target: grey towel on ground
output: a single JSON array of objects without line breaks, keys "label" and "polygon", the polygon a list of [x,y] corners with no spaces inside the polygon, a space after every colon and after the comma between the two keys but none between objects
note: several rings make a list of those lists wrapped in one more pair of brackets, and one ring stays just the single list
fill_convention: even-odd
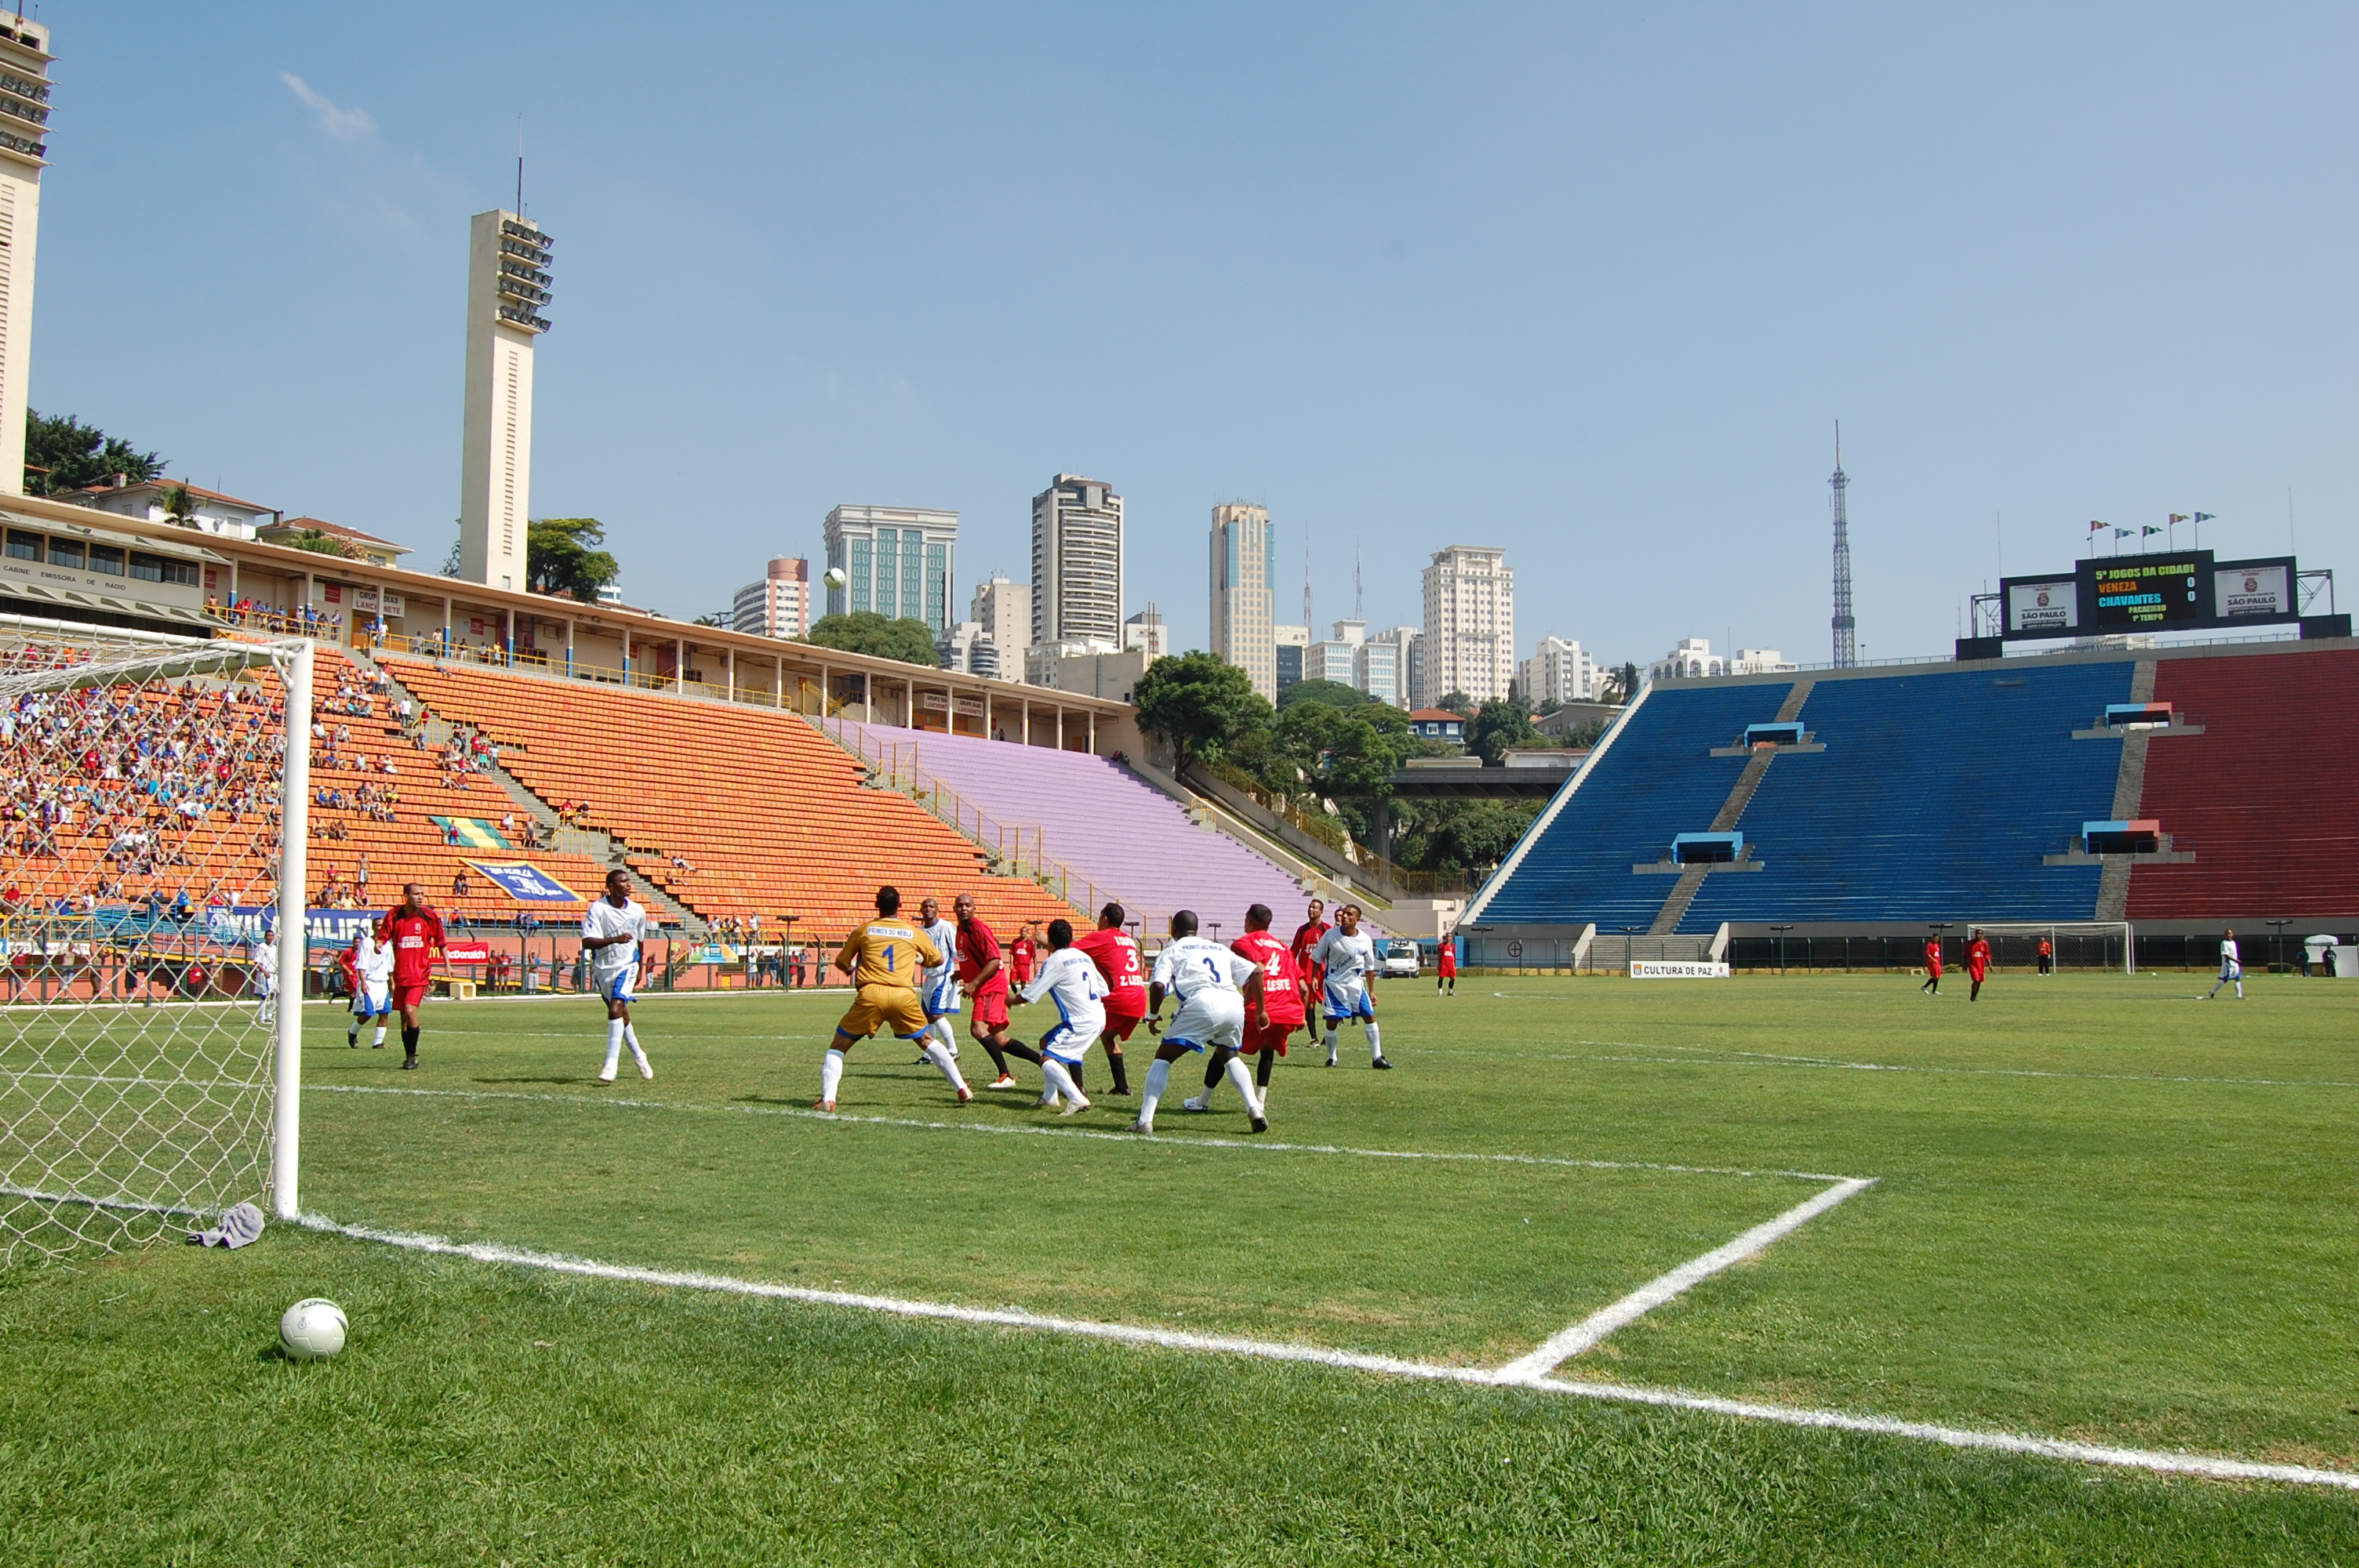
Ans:
[{"label": "grey towel on ground", "polygon": [[250,1202],[242,1202],[225,1212],[218,1224],[209,1229],[189,1233],[188,1239],[190,1244],[236,1249],[259,1238],[264,1227],[264,1217],[260,1210]]}]

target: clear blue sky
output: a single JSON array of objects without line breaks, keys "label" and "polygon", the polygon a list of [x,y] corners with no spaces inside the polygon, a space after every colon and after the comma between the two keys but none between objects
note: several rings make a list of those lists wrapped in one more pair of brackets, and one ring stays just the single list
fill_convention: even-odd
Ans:
[{"label": "clear blue sky", "polygon": [[2281,551],[2291,486],[2303,558],[2359,575],[2359,444],[2354,444],[2359,10],[2348,5],[1011,7],[49,4],[60,81],[43,198],[33,397],[164,451],[181,478],[399,538],[439,565],[456,515],[466,217],[511,199],[516,115],[527,116],[528,210],[558,238],[557,301],[538,363],[534,511],[605,519],[631,600],[683,616],[716,607],[771,554],[817,554],[821,517],[838,501],[930,504],[962,511],[961,589],[995,566],[1027,576],[1028,499],[1060,469],[1109,480],[1129,503],[1131,606],[1157,600],[1187,647],[1206,634],[1205,531],[1212,503],[1259,499],[1279,524],[1281,620],[1297,613],[1306,524],[1319,619],[1349,615],[1356,540],[1372,622],[1416,622],[1427,554],[1453,541],[1504,546],[1518,575],[1519,653],[1549,632],[1641,661],[1689,634],[1828,657],[1827,476],[1839,417],[1852,485],[1861,635],[1870,657],[1945,652],[1966,593],[2007,570],[2069,563],[2093,518],[2136,524],[2201,508],[2222,551]]}]

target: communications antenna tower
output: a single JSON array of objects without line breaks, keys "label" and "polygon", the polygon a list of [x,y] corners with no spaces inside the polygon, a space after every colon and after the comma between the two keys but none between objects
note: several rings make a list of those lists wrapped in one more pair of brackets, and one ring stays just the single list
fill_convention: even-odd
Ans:
[{"label": "communications antenna tower", "polygon": [[1831,479],[1833,533],[1833,574],[1832,665],[1839,669],[1856,665],[1857,654],[1846,503],[1847,477],[1842,466],[1840,446],[1840,422],[1835,427],[1836,465]]}]

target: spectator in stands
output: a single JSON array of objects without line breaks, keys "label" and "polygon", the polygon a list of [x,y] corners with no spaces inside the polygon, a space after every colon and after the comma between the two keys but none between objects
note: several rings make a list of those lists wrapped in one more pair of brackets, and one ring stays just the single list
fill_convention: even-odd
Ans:
[{"label": "spectator in stands", "polygon": [[465,898],[471,896],[471,885],[466,867],[462,865],[454,875],[451,887],[452,895],[457,898]]},{"label": "spectator in stands", "polygon": [[370,876],[369,856],[364,851],[359,856],[354,868],[353,881],[358,901],[364,904],[367,902]]}]

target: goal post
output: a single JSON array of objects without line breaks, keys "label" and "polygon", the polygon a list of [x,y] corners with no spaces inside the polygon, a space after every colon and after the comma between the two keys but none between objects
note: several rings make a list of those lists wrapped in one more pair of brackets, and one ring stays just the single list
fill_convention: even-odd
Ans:
[{"label": "goal post", "polygon": [[2098,944],[2099,963],[2093,967],[2110,968],[2118,966],[2125,975],[2135,974],[2134,926],[2128,922],[2075,921],[2027,922],[2021,921],[1966,921],[1965,928],[1994,939],[1994,956],[2002,963],[2013,961],[2012,955],[1999,952],[1999,943],[2036,945],[2038,940],[2046,939],[2059,968],[2064,965],[2068,941],[2074,944],[2075,967],[2086,968],[2087,944]]},{"label": "goal post", "polygon": [[307,968],[306,879],[312,647],[306,640],[200,639],[20,616],[0,616],[0,1265],[119,1248],[199,1225],[242,1201],[293,1216],[299,1200],[300,1005]]}]

